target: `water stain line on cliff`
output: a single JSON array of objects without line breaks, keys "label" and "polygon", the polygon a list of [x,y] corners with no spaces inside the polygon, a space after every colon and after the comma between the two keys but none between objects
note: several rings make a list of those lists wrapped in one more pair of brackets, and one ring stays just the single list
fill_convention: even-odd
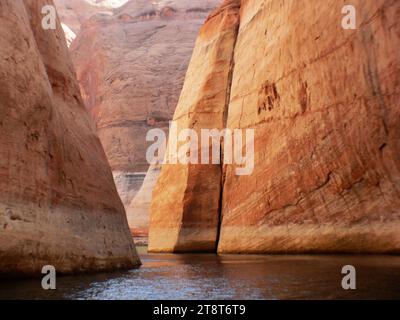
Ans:
[{"label": "water stain line on cliff", "polygon": [[[215,248],[215,252],[218,252],[218,249],[221,231],[223,215],[222,211],[223,209],[223,196],[224,188],[226,177],[226,169],[224,166],[224,157],[223,159],[224,152],[223,148],[224,142],[223,140],[220,147],[220,159],[221,179],[220,183],[221,183],[220,189],[219,200],[218,215],[219,213],[217,231]],[[240,23],[240,21],[235,31],[235,37],[233,45],[228,78],[226,98],[224,110],[223,115],[223,127],[226,128],[227,126],[228,111],[229,107],[231,94],[233,74],[235,67],[235,51]]]}]

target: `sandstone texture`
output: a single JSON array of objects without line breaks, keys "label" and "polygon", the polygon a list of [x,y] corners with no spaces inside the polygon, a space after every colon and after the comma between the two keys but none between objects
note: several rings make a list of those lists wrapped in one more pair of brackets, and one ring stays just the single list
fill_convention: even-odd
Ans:
[{"label": "sandstone texture", "polygon": [[[221,176],[221,166],[217,164],[200,165],[168,164],[162,167],[161,173],[154,191],[151,212],[151,227],[149,235],[149,250],[167,252],[192,251],[215,251],[220,219],[219,214],[220,210]],[[185,128],[190,128],[196,130],[200,136],[200,129],[221,129],[225,128],[226,116],[225,110],[229,99],[228,89],[233,63],[233,49],[235,44],[239,22],[239,8],[238,1],[226,1],[223,6],[212,13],[201,30],[196,44],[176,111],[174,117],[179,131]],[[186,143],[179,142],[178,147]]]},{"label": "sandstone texture", "polygon": [[[172,1],[152,0],[119,1],[119,7],[111,1],[97,1],[60,0],[59,9],[61,20],[73,30],[77,30],[77,37],[73,42],[70,49],[86,107],[90,112],[96,124],[97,131],[112,169],[119,194],[125,206],[130,221],[135,221],[135,213],[132,201],[139,190],[149,168],[149,164],[146,159],[146,151],[151,142],[146,142],[146,133],[153,128],[162,128],[166,133],[176,107],[198,31],[211,10],[220,4],[220,0],[176,0]],[[140,230],[142,226],[131,225],[131,230]],[[89,7],[92,7],[92,15],[85,14]],[[144,208],[141,204],[139,216],[143,216]]]},{"label": "sandstone texture", "polygon": [[[400,56],[397,51],[400,45],[400,2],[391,0],[363,1],[352,1],[357,13],[357,29],[343,30],[341,23],[343,2],[332,0],[322,1],[242,0],[240,10],[240,25],[234,49],[234,67],[232,80],[228,87],[230,94],[226,127],[231,128],[255,128],[255,169],[250,176],[237,176],[233,165],[223,166],[222,199],[219,190],[203,191],[202,182],[219,183],[219,176],[212,177],[212,172],[197,179],[181,174],[182,168],[164,166],[153,196],[150,236],[150,248],[155,251],[197,250],[192,240],[198,229],[190,234],[180,234],[174,241],[158,238],[156,230],[165,225],[164,234],[176,234],[176,229],[185,223],[177,208],[208,207],[211,201],[221,199],[220,235],[215,243],[220,253],[281,253],[328,252],[400,253]],[[210,63],[210,58],[204,55],[194,55],[184,87],[196,87],[196,82],[203,75],[200,66]],[[215,210],[206,209],[207,214],[196,217],[195,224],[202,225],[215,218]],[[186,105],[207,98],[212,85],[198,91]],[[220,104],[208,103],[203,108],[209,107],[215,113],[222,112]],[[217,38],[220,32],[215,26],[207,34],[208,39]],[[224,83],[228,70],[212,80],[219,84]],[[165,190],[168,182],[180,188],[173,192]],[[200,36],[195,52],[201,49],[204,39]],[[190,76],[190,72],[198,73],[195,82]],[[224,59],[225,53],[213,59]],[[170,210],[165,203],[174,203]],[[195,120],[197,112],[190,115]],[[205,191],[208,199],[202,199]]]},{"label": "sandstone texture", "polygon": [[107,160],[91,119],[84,106],[68,52],[61,26],[58,22],[56,30],[44,30],[41,25],[43,5],[53,3],[45,0],[1,0],[0,8],[0,173],[0,275],[40,275],[43,265],[54,265],[58,273],[70,273],[135,267],[140,263],[129,230],[123,206],[118,196]]}]

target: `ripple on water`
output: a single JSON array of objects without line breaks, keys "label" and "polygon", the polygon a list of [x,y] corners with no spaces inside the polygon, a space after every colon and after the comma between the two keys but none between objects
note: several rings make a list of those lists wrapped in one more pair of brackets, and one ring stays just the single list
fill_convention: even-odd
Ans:
[{"label": "ripple on water", "polygon": [[[70,277],[58,277],[56,291],[42,291],[39,279],[0,282],[0,298],[29,299],[188,299],[358,299],[400,299],[400,257],[392,256],[322,255],[315,256],[307,255],[286,256],[282,255],[240,255],[220,256],[209,254],[185,254],[181,255],[169,254],[152,254],[142,253],[141,257],[143,264],[141,268],[124,272],[105,273]],[[355,265],[357,272],[357,290],[344,291],[341,287],[341,268],[347,264]]]}]

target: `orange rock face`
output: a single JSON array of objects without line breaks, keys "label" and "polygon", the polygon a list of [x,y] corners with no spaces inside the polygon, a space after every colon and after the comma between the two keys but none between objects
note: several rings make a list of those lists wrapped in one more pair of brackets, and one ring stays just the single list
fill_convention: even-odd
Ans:
[{"label": "orange rock face", "polygon": [[130,235],[123,207],[117,193],[105,155],[91,120],[84,107],[61,27],[58,23],[55,31],[42,29],[42,7],[53,2],[44,0],[2,0],[0,6],[0,102],[0,274],[31,275],[40,275],[43,265],[54,265],[58,273],[65,273],[134,267],[140,263]]},{"label": "orange rock face", "polygon": [[[201,165],[168,164],[163,166],[159,179],[155,188],[151,211],[151,227],[149,235],[149,250],[166,252],[181,251],[215,251],[219,225],[219,195],[221,191],[221,166],[217,164]],[[213,128],[221,129],[225,128],[226,114],[225,110],[229,99],[227,90],[233,65],[233,52],[239,20],[239,10],[238,1],[227,1],[221,8],[213,12],[201,30],[186,77],[185,82],[174,117],[179,131],[185,128],[190,128],[196,130],[200,136],[200,129]]]},{"label": "orange rock face", "polygon": [[[210,11],[219,4],[219,0],[169,1],[136,0],[130,1],[118,8],[105,7],[106,1],[100,2],[94,8],[89,20],[81,18],[80,31],[70,49],[85,103],[96,123],[97,131],[112,169],[119,194],[130,216],[136,214],[128,209],[141,186],[149,166],[146,157],[146,150],[151,143],[146,141],[146,133],[153,128],[161,128],[168,133],[168,123],[172,118],[183,83],[185,74],[199,29]],[[76,1],[63,0],[64,5],[60,5],[61,20],[75,24],[77,19],[72,19],[71,10],[64,10],[68,7],[78,8]],[[75,15],[81,16],[80,10],[74,9]],[[87,0],[85,5],[94,3]],[[132,225],[132,229],[139,227]]]},{"label": "orange rock face", "polygon": [[[231,128],[253,128],[255,132],[255,162],[253,174],[246,176],[237,176],[233,164],[224,167],[220,230],[217,249],[220,253],[331,252],[400,252],[400,91],[400,56],[397,51],[400,46],[400,4],[397,0],[353,1],[357,19],[355,31],[342,29],[342,3],[334,0],[315,2],[309,1],[243,0],[240,11],[240,25],[234,50],[234,66],[226,127]],[[174,226],[168,226],[173,235],[177,227],[184,224],[186,220],[177,218],[176,208],[183,205],[187,208],[208,206],[210,201],[220,198],[219,191],[209,192],[207,201],[201,200],[204,190],[192,188],[192,184],[199,185],[211,178],[202,176],[199,180],[181,175],[179,167],[165,169],[164,165],[162,172],[169,171],[169,184],[182,185],[176,194],[163,192],[168,179],[160,179],[153,198],[150,234],[168,221],[174,221]],[[154,240],[150,236],[150,246],[155,251],[176,250],[170,241]],[[192,248],[191,235],[179,235],[175,242],[189,252]],[[189,69],[210,62],[204,55],[194,58]],[[209,216],[198,217],[195,223],[201,225],[214,218],[216,212],[208,210]],[[206,34],[210,40],[220,35],[217,27]],[[163,217],[157,209],[166,202],[176,204],[170,209],[165,205]],[[208,91],[202,90],[195,99],[207,98]],[[221,112],[219,104],[208,104],[214,112]],[[224,72],[214,83],[221,83],[226,76]],[[192,80],[188,77],[184,86],[190,88]],[[219,177],[215,176],[210,183],[218,183]]]},{"label": "orange rock face", "polygon": [[400,44],[399,1],[353,1],[357,15],[357,30],[344,30],[341,25],[343,4],[334,0],[322,2],[298,1],[283,4],[278,1],[243,1],[241,11],[241,24],[235,54],[235,65],[228,122],[229,127],[254,127],[256,131],[255,172],[249,177],[236,177],[228,167],[223,199],[223,217],[219,252],[225,252],[358,252],[375,252],[400,251],[400,110],[399,105],[400,57],[396,52]]}]

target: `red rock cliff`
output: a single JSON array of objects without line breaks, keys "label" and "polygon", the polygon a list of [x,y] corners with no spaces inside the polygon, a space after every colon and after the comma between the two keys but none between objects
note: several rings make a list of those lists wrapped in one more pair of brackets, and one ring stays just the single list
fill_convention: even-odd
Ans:
[{"label": "red rock cliff", "polygon": [[43,6],[53,2],[44,0],[2,0],[0,4],[0,73],[0,274],[40,274],[43,265],[55,265],[57,272],[64,273],[134,267],[140,263],[131,239],[123,206],[118,196],[104,152],[89,116],[84,108],[61,26],[57,23],[57,30],[44,30],[41,24],[43,16],[41,12]]},{"label": "red rock cliff", "polygon": [[[229,165],[224,168],[223,190],[218,251],[223,253],[319,252],[400,252],[400,91],[400,57],[397,51],[400,45],[400,2],[391,0],[363,1],[352,1],[357,13],[357,29],[345,30],[341,27],[343,2],[332,0],[325,1],[241,0],[240,25],[234,51],[234,69],[231,83],[227,122],[227,128],[255,128],[255,171],[249,176],[236,176],[235,166]],[[175,237],[174,243],[158,238],[156,231],[163,225],[165,234],[176,234],[176,228],[186,223],[182,215],[177,215],[176,207],[202,207],[219,198],[219,190],[207,192],[208,200],[203,200],[204,189],[190,187],[194,184],[200,186],[211,177],[181,177],[179,167],[171,168],[164,166],[153,198],[150,234],[150,248],[154,251],[176,251],[181,247],[188,251],[197,249],[192,240],[197,231]],[[181,186],[177,193],[167,193],[161,188],[169,179],[161,179],[167,172],[173,184]],[[189,69],[211,62],[207,55],[194,56]],[[206,215],[196,217],[195,224],[200,225],[215,218],[215,210],[208,210]],[[221,31],[216,26],[207,32],[208,39],[217,38]],[[200,90],[195,100],[206,99],[208,91]],[[225,71],[207,89],[211,89],[227,75]],[[170,209],[165,205],[163,216],[158,209],[167,202],[176,204]],[[221,112],[221,105],[209,104],[214,112]],[[200,36],[196,50],[200,50],[204,37]],[[193,86],[192,79],[187,77],[185,87]],[[220,182],[217,174],[209,184]],[[204,76],[202,70],[198,69],[199,77]]]},{"label": "red rock cliff", "polygon": [[[221,191],[221,166],[217,164],[201,165],[167,164],[162,167],[161,173],[153,193],[149,239],[149,251],[215,251],[218,234],[220,209],[219,195]],[[223,129],[226,124],[226,107],[229,101],[228,89],[233,63],[233,49],[236,41],[239,18],[239,8],[238,1],[226,1],[222,7],[213,12],[200,31],[199,35],[174,117],[179,131],[186,128],[195,129],[200,137],[200,129]]]},{"label": "red rock cliff", "polygon": [[79,26],[80,30],[70,49],[86,105],[96,123],[97,130],[113,172],[118,191],[127,211],[133,233],[147,234],[148,206],[134,198],[144,180],[149,164],[146,159],[146,149],[151,144],[146,142],[146,133],[153,128],[161,128],[168,133],[168,123],[172,118],[183,83],[185,74],[199,29],[210,11],[219,4],[220,0],[181,0],[177,1],[151,0],[133,0],[118,8],[108,8],[101,2],[92,7],[92,15],[87,15],[88,0],[57,0],[62,19],[67,25],[71,24],[74,30]]}]

